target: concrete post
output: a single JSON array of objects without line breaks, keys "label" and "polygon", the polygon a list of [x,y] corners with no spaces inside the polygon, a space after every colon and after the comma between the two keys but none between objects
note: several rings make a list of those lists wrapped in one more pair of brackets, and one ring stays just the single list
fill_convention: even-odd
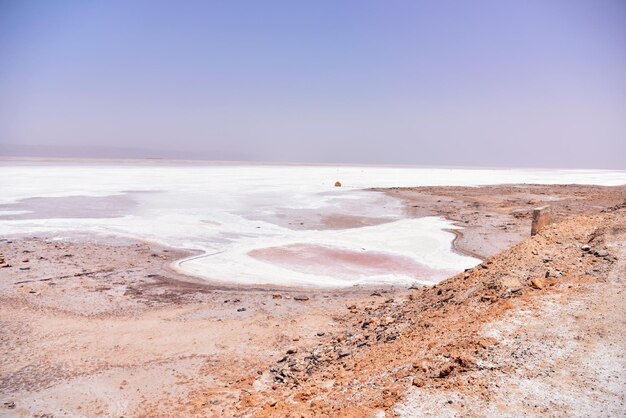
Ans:
[{"label": "concrete post", "polygon": [[551,206],[544,206],[542,207],[536,208],[533,210],[533,214],[531,230],[531,236],[535,235],[541,231],[544,227],[551,223],[552,214],[551,213]]}]

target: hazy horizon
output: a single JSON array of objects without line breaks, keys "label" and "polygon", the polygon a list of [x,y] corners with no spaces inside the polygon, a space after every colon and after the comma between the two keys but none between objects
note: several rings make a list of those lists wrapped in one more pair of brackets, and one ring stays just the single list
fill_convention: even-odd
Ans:
[{"label": "hazy horizon", "polygon": [[474,2],[378,2],[246,2],[80,2],[0,1],[0,156],[103,158],[150,158],[291,163],[447,166],[626,169],[626,3],[617,0],[601,2],[556,0],[520,2],[480,1]]}]

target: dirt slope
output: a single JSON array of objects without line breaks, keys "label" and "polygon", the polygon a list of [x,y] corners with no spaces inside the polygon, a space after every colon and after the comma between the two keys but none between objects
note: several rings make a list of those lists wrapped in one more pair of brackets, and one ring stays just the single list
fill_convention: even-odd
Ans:
[{"label": "dirt slope", "polygon": [[568,219],[490,259],[477,268],[449,279],[434,287],[415,290],[405,297],[397,297],[372,306],[365,304],[350,307],[352,314],[349,330],[308,351],[288,354],[271,368],[252,388],[241,413],[259,416],[368,416],[390,414],[413,416],[419,413],[440,415],[511,416],[544,414],[551,416],[618,416],[624,414],[626,390],[626,314],[624,302],[626,243],[626,210],[621,208],[593,216],[581,216]]}]

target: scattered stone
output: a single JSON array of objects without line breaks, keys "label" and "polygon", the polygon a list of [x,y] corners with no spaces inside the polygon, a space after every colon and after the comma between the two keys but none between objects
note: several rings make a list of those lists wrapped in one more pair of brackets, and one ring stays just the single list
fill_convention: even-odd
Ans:
[{"label": "scattered stone", "polygon": [[545,278],[553,277],[554,278],[559,278],[563,276],[563,273],[555,269],[549,269],[545,274]]},{"label": "scattered stone", "polygon": [[530,282],[532,287],[539,290],[543,289],[546,287],[546,283],[544,279],[540,278],[532,278]]},{"label": "scattered stone", "polygon": [[246,308],[242,307],[240,308],[239,309],[238,307],[237,312],[242,312],[246,311]]},{"label": "scattered stone", "polygon": [[308,301],[309,299],[309,297],[307,296],[294,296],[294,300],[299,301]]},{"label": "scattered stone", "polygon": [[501,286],[506,290],[510,292],[516,292],[522,289],[522,285],[521,283],[516,277],[508,276],[507,277],[501,278],[500,281]]},{"label": "scattered stone", "polygon": [[588,245],[585,245],[581,247],[581,250],[585,252],[589,252],[591,249],[592,248]]},{"label": "scattered stone", "polygon": [[609,255],[608,251],[604,250],[598,250],[594,252],[594,255],[597,257],[605,257]]},{"label": "scattered stone", "polygon": [[15,402],[11,401],[7,402],[4,402],[4,406],[9,409],[14,409],[16,405]]},{"label": "scattered stone", "polygon": [[348,351],[341,351],[340,353],[339,351],[338,358],[342,358],[346,357],[350,355],[350,352]]},{"label": "scattered stone", "polygon": [[320,337],[324,336],[325,334],[325,332],[320,332],[322,331],[319,332],[318,331],[316,335]]},{"label": "scattered stone", "polygon": [[342,183],[340,181],[336,181],[334,185],[336,187],[342,187]]},{"label": "scattered stone", "polygon": [[394,319],[394,318],[390,316],[387,316],[381,320],[381,324],[384,325],[389,325],[396,321]]},{"label": "scattered stone", "polygon": [[367,318],[363,321],[361,326],[363,329],[369,327],[374,328],[378,325],[379,319],[375,317],[369,317],[371,318]]},{"label": "scattered stone", "polygon": [[444,378],[448,376],[454,371],[455,367],[455,365],[453,364],[449,364],[447,365],[441,369],[437,375],[438,378]]},{"label": "scattered stone", "polygon": [[498,344],[497,340],[493,338],[482,338],[477,341],[477,343],[481,348],[486,349]]},{"label": "scattered stone", "polygon": [[272,297],[274,299],[282,299],[282,295],[280,294],[273,294]]},{"label": "scattered stone", "polygon": [[286,354],[294,354],[298,352],[297,348],[296,347],[293,347],[289,348],[286,352]]},{"label": "scattered stone", "polygon": [[416,377],[412,379],[412,385],[417,387],[421,387],[424,386],[424,380],[420,378]]}]

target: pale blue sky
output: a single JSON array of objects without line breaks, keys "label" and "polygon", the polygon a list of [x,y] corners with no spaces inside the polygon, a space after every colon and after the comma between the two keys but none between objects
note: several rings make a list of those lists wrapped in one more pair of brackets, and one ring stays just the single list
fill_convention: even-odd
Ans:
[{"label": "pale blue sky", "polygon": [[626,2],[617,0],[431,1],[66,1],[0,0],[0,154],[20,153],[58,155],[197,158],[239,160],[448,165],[626,168]]}]

